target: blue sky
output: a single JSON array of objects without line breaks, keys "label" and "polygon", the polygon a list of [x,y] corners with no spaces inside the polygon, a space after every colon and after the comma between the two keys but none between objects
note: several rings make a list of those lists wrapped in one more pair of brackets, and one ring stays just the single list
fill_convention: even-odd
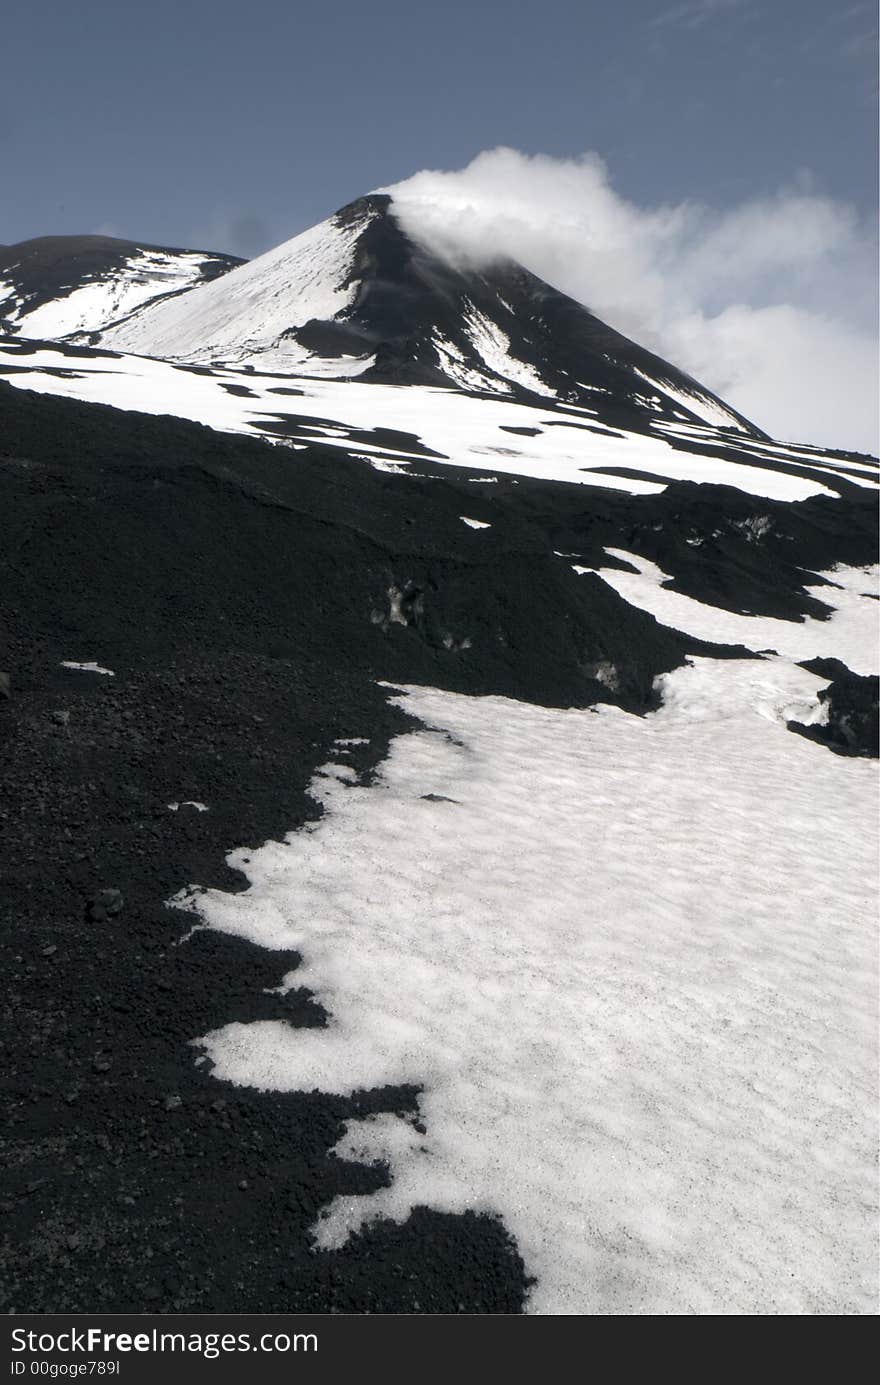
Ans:
[{"label": "blue sky", "polygon": [[480,151],[500,144],[565,158],[595,149],[606,161],[619,194],[645,205],[696,198],[721,208],[801,180],[868,213],[875,198],[874,4],[817,0],[621,0],[615,5],[584,0],[448,0],[442,5],[411,0],[338,1],[326,6],[294,0],[153,0],[143,7],[116,0],[6,0],[3,23],[4,78],[0,95],[0,141],[4,191],[0,206],[0,243],[45,234],[105,229],[142,240],[257,253],[375,186],[392,183],[424,167],[459,168]]}]

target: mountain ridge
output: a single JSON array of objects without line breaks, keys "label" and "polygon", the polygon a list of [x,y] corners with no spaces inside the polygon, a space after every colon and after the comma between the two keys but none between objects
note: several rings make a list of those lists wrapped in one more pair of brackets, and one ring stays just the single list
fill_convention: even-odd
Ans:
[{"label": "mountain ridge", "polygon": [[169,247],[96,234],[37,237],[0,247],[0,328],[11,335],[65,337],[83,330],[98,330],[148,302],[186,291],[196,283],[207,282],[244,262],[238,257],[210,251]]},{"label": "mountain ridge", "polygon": [[411,238],[397,223],[390,194],[373,193],[350,202],[331,217],[263,255],[169,301],[145,304],[121,323],[84,337],[90,344],[193,363],[246,365],[309,375],[434,386],[520,398],[541,398],[576,404],[623,422],[626,417],[710,422],[762,439],[766,434],[689,375],[614,330],[584,307],[510,259],[479,268],[459,266]]}]

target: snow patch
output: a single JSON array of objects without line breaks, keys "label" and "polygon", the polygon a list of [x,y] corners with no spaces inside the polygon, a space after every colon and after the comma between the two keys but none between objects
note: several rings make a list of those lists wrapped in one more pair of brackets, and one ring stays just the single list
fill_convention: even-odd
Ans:
[{"label": "snow patch", "polygon": [[[662,585],[672,578],[652,561],[623,549],[606,547],[605,551],[639,570],[634,574],[614,568],[597,568],[597,574],[627,602],[651,613],[660,623],[698,638],[719,643],[740,644],[757,652],[768,648],[799,662],[818,657],[837,657],[855,673],[870,674],[880,672],[880,634],[876,617],[877,604],[866,589],[878,589],[879,567],[862,569],[838,568],[820,575],[837,584],[833,587],[805,584],[805,591],[834,610],[829,621],[807,617],[800,622],[737,613],[710,606]],[[575,571],[591,571],[576,567]]]},{"label": "snow patch", "polygon": [[465,315],[466,327],[475,350],[493,374],[520,385],[536,393],[555,398],[555,393],[542,379],[534,368],[513,356],[509,338],[500,327],[472,305]]},{"label": "snow patch", "polygon": [[91,672],[111,677],[115,676],[114,671],[91,661],[86,662],[68,661],[61,661],[61,666],[68,669]]},{"label": "snow patch", "polygon": [[690,413],[710,424],[727,429],[732,428],[742,432],[742,424],[733,412],[724,406],[722,402],[698,391],[687,391],[678,389],[669,382],[655,380],[633,366],[634,373],[672,400],[680,404]]}]

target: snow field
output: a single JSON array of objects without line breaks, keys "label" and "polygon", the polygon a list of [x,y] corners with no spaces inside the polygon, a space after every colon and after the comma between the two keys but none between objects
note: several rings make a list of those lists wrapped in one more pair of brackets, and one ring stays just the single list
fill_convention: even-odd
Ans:
[{"label": "snow field", "polygon": [[397,699],[430,728],[397,737],[375,787],[360,787],[348,768],[325,766],[311,790],[327,811],[310,829],[228,857],[251,881],[243,895],[210,890],[179,897],[204,923],[274,949],[299,948],[305,961],[285,984],[312,988],[331,1018],[326,1029],[296,1030],[274,1022],[232,1024],[203,1037],[198,1046],[220,1078],[259,1088],[343,1092],[401,1083],[418,1084],[425,1136],[393,1114],[351,1123],[337,1153],[346,1158],[390,1161],[391,1186],[373,1195],[335,1200],[315,1228],[316,1244],[330,1249],[377,1215],[403,1221],[415,1205],[501,1215],[536,1280],[528,1305],[531,1312],[607,1314],[849,1314],[874,1310],[876,864],[869,830],[877,780],[872,763],[835,756],[783,729],[791,706],[814,707],[821,680],[781,660],[699,661],[662,678],[663,708],[641,720],[613,708],[565,711],[409,687]]},{"label": "snow field", "polygon": [[[397,468],[421,464],[421,456],[377,442],[375,446],[361,436],[352,444],[350,430],[388,429],[417,437],[436,454],[435,462],[490,473],[600,486],[635,494],[659,493],[668,479],[731,485],[749,494],[790,501],[833,492],[827,487],[828,468],[815,464],[816,480],[795,475],[775,453],[772,470],[749,464],[745,450],[742,463],[675,450],[661,434],[654,436],[605,430],[582,410],[553,408],[551,417],[540,407],[428,387],[387,385],[289,375],[269,375],[222,368],[207,374],[146,357],[105,354],[74,356],[57,347],[42,347],[28,354],[0,346],[0,366],[5,358],[17,368],[6,379],[17,387],[156,414],[174,414],[225,431],[258,434],[280,419],[304,416],[333,421],[338,427],[302,424],[295,447],[311,440],[353,451],[383,468],[390,453]],[[537,428],[537,436],[525,437],[502,431],[512,426]],[[614,476],[600,468],[625,468],[645,476]],[[292,386],[300,392],[291,400],[271,391]],[[224,385],[246,386],[249,396],[230,394]],[[197,290],[202,295],[214,286],[208,283]],[[597,431],[584,431],[585,419]]]}]

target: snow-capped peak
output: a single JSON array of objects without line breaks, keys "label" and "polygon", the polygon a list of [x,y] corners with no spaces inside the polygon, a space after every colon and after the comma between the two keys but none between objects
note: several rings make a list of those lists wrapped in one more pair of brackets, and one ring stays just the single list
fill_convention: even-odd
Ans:
[{"label": "snow-capped peak", "polygon": [[375,193],[351,203],[318,225],[217,279],[165,301],[149,304],[101,334],[99,344],[117,350],[201,365],[246,367],[318,377],[358,378],[386,383],[429,385],[517,399],[538,397],[572,404],[612,426],[639,426],[639,421],[708,422],[754,434],[758,431],[697,382],[607,326],[586,309],[511,260],[480,267],[461,263],[414,239],[400,226],[390,194]]},{"label": "snow-capped peak", "polygon": [[[332,323],[344,317],[352,306],[358,289],[351,276],[359,242],[378,210],[366,204],[349,218],[340,213],[230,272],[223,280],[204,285],[176,301],[159,304],[103,335],[101,343],[136,353],[196,363],[219,362],[295,370],[315,363],[321,355],[298,341],[299,331],[312,323]],[[343,373],[359,373],[356,353],[342,354]]]}]

